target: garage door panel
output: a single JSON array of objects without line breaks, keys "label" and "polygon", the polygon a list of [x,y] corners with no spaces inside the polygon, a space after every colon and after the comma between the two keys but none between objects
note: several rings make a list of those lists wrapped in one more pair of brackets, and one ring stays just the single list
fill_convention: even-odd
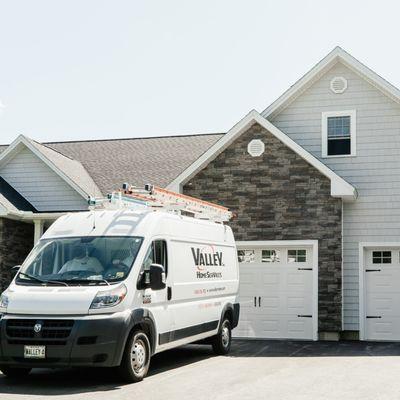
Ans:
[{"label": "garage door panel", "polygon": [[296,316],[285,318],[276,318],[270,317],[261,319],[259,328],[263,337],[273,338],[290,339],[310,339],[312,336],[312,318],[299,318]]},{"label": "garage door panel", "polygon": [[397,292],[400,290],[399,286],[400,278],[400,272],[396,270],[391,269],[389,270],[369,272],[366,272],[365,283],[367,292],[382,291],[382,290],[387,291]]},{"label": "garage door panel", "polygon": [[251,338],[255,338],[259,337],[258,334],[259,330],[258,323],[257,321],[243,321],[242,318],[239,324],[236,329],[235,327],[234,334],[234,336],[240,338],[245,338],[243,337]]},{"label": "garage door panel", "polygon": [[367,296],[366,303],[366,315],[385,316],[399,316],[400,293],[378,293],[372,292]]},{"label": "garage door panel", "polygon": [[381,247],[383,248],[370,248],[364,249],[364,303],[365,307],[364,326],[364,337],[368,340],[400,340],[400,269],[399,248]]},{"label": "garage door panel", "polygon": [[[281,293],[277,296],[261,296],[260,303],[260,307],[263,312],[270,314],[288,315],[307,314],[312,314],[312,295],[303,296],[301,292],[297,295],[292,293]],[[258,297],[257,300],[258,303]]]},{"label": "garage door panel", "polygon": [[279,287],[282,278],[281,277],[281,272],[279,271],[262,271],[262,283],[265,288],[269,288],[273,290]]},{"label": "garage door panel", "polygon": [[[238,337],[271,338],[304,339],[313,339],[313,319],[312,315],[314,294],[313,290],[312,249],[307,246],[307,262],[304,262],[304,253],[299,255],[299,262],[295,260],[288,261],[288,249],[281,246],[279,260],[268,258],[270,254],[261,254],[261,250],[255,250],[255,256],[251,261],[240,263],[240,298],[241,308],[239,326],[234,330],[234,335]],[[298,245],[303,250],[306,247]]]},{"label": "garage door panel", "polygon": [[400,324],[400,317],[389,317],[391,318],[371,319],[366,319],[366,332],[368,340],[382,340],[395,341],[399,340]]}]

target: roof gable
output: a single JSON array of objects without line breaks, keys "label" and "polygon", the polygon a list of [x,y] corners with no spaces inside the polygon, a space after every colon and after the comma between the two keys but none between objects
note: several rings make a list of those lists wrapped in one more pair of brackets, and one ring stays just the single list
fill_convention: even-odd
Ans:
[{"label": "roof gable", "polygon": [[4,165],[17,153],[25,146],[27,148],[40,159],[53,171],[78,193],[85,199],[90,195],[93,196],[101,196],[101,192],[81,163],[66,156],[48,147],[38,143],[30,139],[23,135],[19,135],[0,155],[0,167]]},{"label": "roof gable", "polygon": [[355,188],[340,177],[325,165],[277,128],[270,122],[260,115],[257,111],[253,110],[242,119],[226,134],[174,180],[167,188],[177,191],[181,191],[182,186],[187,182],[221,153],[241,135],[249,129],[254,123],[258,123],[267,130],[289,148],[296,153],[325,176],[331,180],[331,195],[334,197],[339,197],[345,200],[354,200],[357,196]]},{"label": "roof gable", "polygon": [[340,47],[335,47],[333,50],[285,92],[260,114],[265,118],[271,119],[282,111],[312,85],[331,68],[339,62],[343,64],[394,101],[400,104],[400,90],[381,77],[363,64]]},{"label": "roof gable", "polygon": [[1,177],[0,178],[0,203],[6,210],[10,210],[15,212],[20,211],[24,211],[37,212],[36,208],[18,192]]}]

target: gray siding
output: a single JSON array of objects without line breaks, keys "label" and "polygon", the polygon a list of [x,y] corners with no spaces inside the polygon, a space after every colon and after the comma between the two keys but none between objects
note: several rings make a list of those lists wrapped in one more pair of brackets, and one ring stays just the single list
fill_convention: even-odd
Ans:
[{"label": "gray siding", "polygon": [[24,148],[5,165],[0,170],[0,175],[35,207],[39,211],[51,211],[82,210],[87,209],[87,201],[53,171],[40,159],[28,149]]},{"label": "gray siding", "polygon": [[[318,324],[319,332],[340,332],[342,327],[342,239],[341,235],[342,209],[342,200],[330,196],[331,182],[327,178],[258,124],[254,124],[185,185],[183,189],[183,193],[227,206],[236,216],[230,223],[234,233],[236,240],[318,240]],[[260,157],[251,157],[247,151],[247,145],[251,139],[259,139],[264,142],[266,150]]]},{"label": "gray siding", "polygon": [[[344,329],[349,330],[359,330],[358,317],[359,308],[358,287],[358,242],[369,241],[399,241],[400,235],[400,106],[385,96],[378,90],[342,64],[337,64],[278,115],[271,118],[271,122],[323,162],[347,181],[357,188],[360,198],[354,203],[344,203],[344,267]],[[357,110],[357,153],[355,157],[331,158],[321,158],[321,113],[328,111],[352,110]],[[335,76],[344,76],[348,81],[348,89],[342,94],[334,94],[329,90],[330,80]]]}]

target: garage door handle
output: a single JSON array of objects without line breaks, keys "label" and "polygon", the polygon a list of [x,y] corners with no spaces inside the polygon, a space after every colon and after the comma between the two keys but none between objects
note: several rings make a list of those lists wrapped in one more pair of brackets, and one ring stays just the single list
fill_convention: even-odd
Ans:
[{"label": "garage door handle", "polygon": [[366,316],[367,319],[379,319],[383,317],[380,316]]},{"label": "garage door handle", "polygon": [[312,318],[312,315],[299,315],[296,317],[303,318]]},{"label": "garage door handle", "polygon": [[261,297],[258,298],[259,307],[261,307]]},{"label": "garage door handle", "polygon": [[312,268],[298,268],[299,272],[301,270],[308,271],[312,271]]},{"label": "garage door handle", "polygon": [[255,296],[254,298],[254,307],[258,306],[257,305],[257,301]]},{"label": "garage door handle", "polygon": [[379,272],[382,270],[380,269],[366,269],[366,272]]}]

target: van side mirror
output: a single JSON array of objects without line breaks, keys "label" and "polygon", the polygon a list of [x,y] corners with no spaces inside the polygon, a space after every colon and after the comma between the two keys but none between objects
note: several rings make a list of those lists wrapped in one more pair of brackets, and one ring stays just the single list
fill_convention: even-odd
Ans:
[{"label": "van side mirror", "polygon": [[153,290],[160,290],[165,288],[166,286],[166,281],[165,270],[163,266],[159,264],[151,264],[150,269],[150,288]]}]

